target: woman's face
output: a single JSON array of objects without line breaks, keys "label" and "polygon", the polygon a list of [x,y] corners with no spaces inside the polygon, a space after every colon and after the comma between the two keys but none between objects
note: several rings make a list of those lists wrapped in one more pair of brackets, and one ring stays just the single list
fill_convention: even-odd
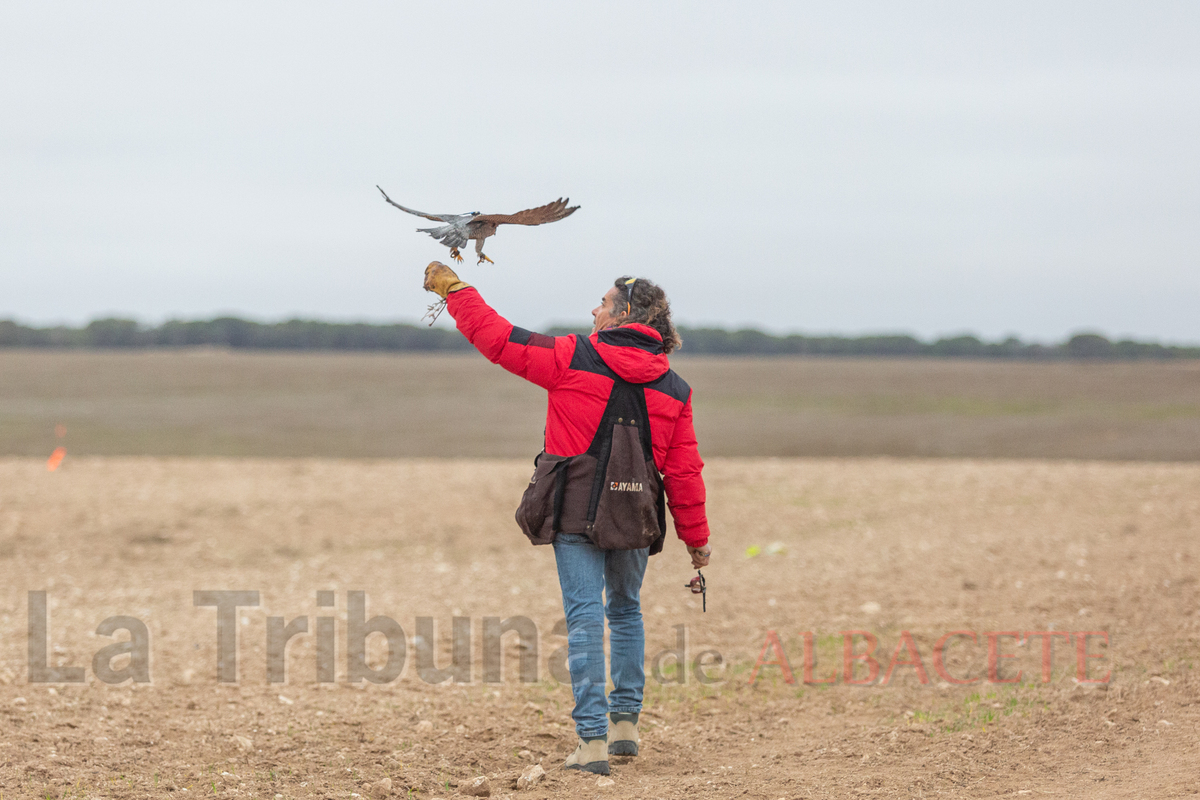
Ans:
[{"label": "woman's face", "polygon": [[620,325],[622,320],[627,314],[627,309],[621,309],[618,314],[614,309],[614,304],[618,295],[618,290],[615,286],[610,288],[603,297],[600,305],[592,311],[594,322],[593,333]]}]

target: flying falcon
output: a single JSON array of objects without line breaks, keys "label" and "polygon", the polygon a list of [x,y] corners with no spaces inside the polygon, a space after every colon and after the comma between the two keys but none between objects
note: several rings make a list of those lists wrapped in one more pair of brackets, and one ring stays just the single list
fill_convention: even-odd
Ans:
[{"label": "flying falcon", "polygon": [[499,224],[539,225],[560,220],[572,214],[579,206],[567,206],[568,199],[561,198],[552,203],[511,214],[483,214],[476,212],[461,214],[429,214],[405,207],[390,199],[381,187],[377,186],[386,201],[397,208],[408,213],[446,224],[439,227],[416,229],[430,234],[433,238],[450,248],[451,257],[461,263],[460,247],[465,247],[467,241],[473,238],[480,265],[484,262],[495,263],[482,252],[484,240],[496,233]]}]

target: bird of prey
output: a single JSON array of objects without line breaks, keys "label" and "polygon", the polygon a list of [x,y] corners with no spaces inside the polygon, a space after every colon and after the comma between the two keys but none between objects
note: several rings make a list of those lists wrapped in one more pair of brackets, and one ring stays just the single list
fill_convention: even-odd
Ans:
[{"label": "bird of prey", "polygon": [[496,233],[499,224],[539,225],[560,220],[572,214],[579,206],[567,206],[569,199],[561,198],[551,203],[512,214],[483,214],[476,212],[461,214],[430,214],[407,208],[390,199],[381,187],[377,186],[386,201],[404,212],[446,224],[432,228],[419,228],[417,232],[425,232],[449,248],[451,257],[460,263],[463,261],[458,249],[465,246],[468,240],[475,240],[475,248],[480,264],[484,262],[494,263],[482,250],[484,240]]}]

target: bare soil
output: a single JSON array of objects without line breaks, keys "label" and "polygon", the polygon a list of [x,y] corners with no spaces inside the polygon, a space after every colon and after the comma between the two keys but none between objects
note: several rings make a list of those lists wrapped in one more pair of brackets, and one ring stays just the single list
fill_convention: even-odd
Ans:
[{"label": "bare soil", "polygon": [[[683,585],[693,573],[678,540],[652,560],[643,591],[648,657],[663,669],[648,682],[641,756],[613,759],[612,786],[557,768],[574,746],[570,690],[552,677],[566,639],[554,631],[562,616],[552,551],[527,545],[511,517],[530,468],[525,460],[196,459],[68,457],[58,472],[46,472],[44,457],[0,459],[0,798],[86,797],[451,797],[486,775],[493,797],[981,797],[1004,796],[1171,797],[1195,794],[1200,751],[1200,586],[1200,465],[1152,463],[854,459],[712,459],[707,469],[714,548],[707,613]],[[347,682],[348,591],[366,592],[369,615],[394,618],[407,634],[407,657],[401,677],[383,685]],[[129,634],[96,635],[97,625],[114,614],[135,617],[148,628],[151,682],[109,685],[96,678],[92,656]],[[484,682],[481,626],[488,617],[526,616],[539,627],[537,682],[520,682],[516,636],[506,636],[503,681]],[[449,664],[451,618],[472,620],[471,682],[428,684],[417,673],[417,617],[437,620],[438,667]],[[881,673],[872,685],[804,684],[803,633],[813,633],[816,680],[842,668],[842,630],[877,636]],[[195,590],[258,590],[261,605],[237,611],[238,681],[218,683],[216,610],[192,604]],[[48,593],[50,666],[84,668],[85,683],[30,683],[27,647],[29,591]],[[999,637],[998,677],[1018,682],[989,683],[987,631],[1105,631],[1110,639],[1089,638],[1085,679],[1108,683],[1078,683],[1075,641],[1056,640],[1049,682],[1042,682],[1039,638]],[[285,683],[267,683],[266,619],[306,617],[309,631],[290,641]],[[337,681],[317,683],[317,617],[336,617]],[[675,648],[683,630],[688,664],[707,649],[721,654],[706,685],[658,654]],[[905,630],[911,633],[929,680],[913,665],[897,665],[886,685],[882,675]],[[796,683],[777,665],[751,670],[771,630],[777,633]],[[956,637],[944,658],[947,676],[981,681],[954,685],[934,668],[934,645],[946,632],[976,631],[978,642]],[[516,778],[535,762],[549,774],[530,790],[517,791]],[[381,635],[370,639],[368,664],[384,664]],[[334,591],[333,609],[316,605],[321,590]]]}]

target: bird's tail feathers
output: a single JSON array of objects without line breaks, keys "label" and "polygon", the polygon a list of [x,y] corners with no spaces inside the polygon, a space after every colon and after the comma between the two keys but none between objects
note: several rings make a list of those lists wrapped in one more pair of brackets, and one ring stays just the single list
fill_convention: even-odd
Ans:
[{"label": "bird's tail feathers", "polygon": [[467,239],[458,231],[454,225],[447,225],[433,228],[419,228],[417,232],[424,232],[449,247],[460,247],[465,246]]}]

